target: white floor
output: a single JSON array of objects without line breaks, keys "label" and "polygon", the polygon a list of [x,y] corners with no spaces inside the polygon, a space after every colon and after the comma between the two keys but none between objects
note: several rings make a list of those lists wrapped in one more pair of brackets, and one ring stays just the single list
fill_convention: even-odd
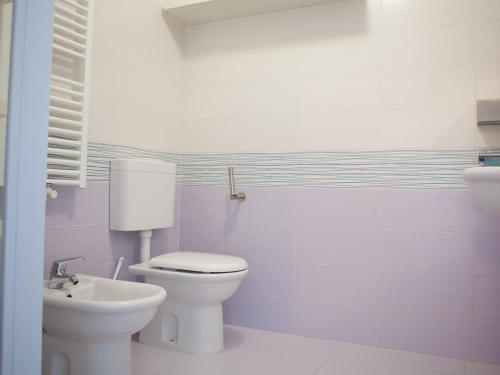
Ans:
[{"label": "white floor", "polygon": [[500,375],[500,366],[496,366],[413,353],[295,336],[231,326],[225,326],[225,348],[223,352],[210,355],[192,355],[137,343],[133,343],[133,357],[134,375],[345,375]]}]

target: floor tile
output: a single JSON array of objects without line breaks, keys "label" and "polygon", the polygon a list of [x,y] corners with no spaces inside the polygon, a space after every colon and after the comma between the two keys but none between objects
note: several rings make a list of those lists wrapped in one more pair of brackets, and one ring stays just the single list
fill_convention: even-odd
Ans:
[{"label": "floor tile", "polygon": [[352,344],[232,326],[224,326],[225,350],[219,353],[204,355],[195,355],[134,342],[132,346],[133,375],[193,375],[197,374],[210,375],[500,375],[500,366],[459,360],[422,354]]},{"label": "floor tile", "polygon": [[466,362],[466,375],[500,375],[500,366],[474,362]]},{"label": "floor tile", "polygon": [[268,348],[267,352],[259,357],[242,371],[240,375],[313,375],[328,359],[329,354],[324,352],[320,352],[313,349],[308,349],[304,347],[279,347]]},{"label": "floor tile", "polygon": [[266,345],[266,336],[256,330],[226,327],[224,332],[225,338],[225,350],[218,353],[202,355],[195,355],[172,350],[164,349],[162,354],[167,364],[163,370],[154,375],[191,375],[195,374],[212,375],[235,375],[241,372],[241,369],[264,352]]},{"label": "floor tile", "polygon": [[424,354],[405,352],[401,352],[401,354],[396,362],[394,374],[401,374],[403,370],[413,370],[423,372],[432,372],[445,375],[465,375],[465,362],[460,360],[434,356]]},{"label": "floor tile", "polygon": [[164,355],[165,349],[153,346],[141,344],[133,341],[132,346],[132,363],[133,375],[156,375],[158,371],[170,365],[169,358]]},{"label": "floor tile", "polygon": [[400,353],[394,350],[369,347],[357,345],[350,345],[348,344],[325,363],[315,375],[389,375]]}]

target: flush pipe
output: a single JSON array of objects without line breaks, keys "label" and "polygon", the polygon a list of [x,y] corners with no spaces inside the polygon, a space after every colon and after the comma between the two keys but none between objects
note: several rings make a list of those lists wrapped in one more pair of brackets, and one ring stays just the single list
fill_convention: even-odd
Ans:
[{"label": "flush pipe", "polygon": [[140,240],[140,259],[141,263],[145,263],[149,262],[150,258],[151,239],[152,235],[152,230],[143,230],[139,232]]}]

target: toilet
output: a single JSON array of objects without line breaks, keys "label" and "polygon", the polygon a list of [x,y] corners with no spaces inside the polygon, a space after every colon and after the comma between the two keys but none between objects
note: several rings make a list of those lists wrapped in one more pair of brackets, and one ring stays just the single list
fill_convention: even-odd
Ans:
[{"label": "toilet", "polygon": [[174,219],[176,164],[154,160],[119,159],[111,161],[110,192],[110,229],[121,231],[139,231],[141,242],[141,263],[128,267],[132,273],[144,277],[145,282],[163,287],[167,292],[167,298],[159,307],[153,319],[139,334],[139,341],[146,344],[161,346],[190,353],[213,353],[223,350],[223,334],[222,303],[233,295],[248,272],[248,264],[243,258],[226,255],[198,252],[193,249],[168,253],[150,259],[150,241],[153,229],[172,227]]}]

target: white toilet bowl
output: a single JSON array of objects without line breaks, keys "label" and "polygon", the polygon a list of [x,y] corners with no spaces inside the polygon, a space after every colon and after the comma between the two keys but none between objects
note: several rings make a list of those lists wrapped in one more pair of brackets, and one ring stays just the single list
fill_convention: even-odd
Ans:
[{"label": "white toilet bowl", "polygon": [[145,282],[163,287],[168,291],[168,298],[160,305],[154,318],[140,333],[139,340],[147,344],[163,346],[190,353],[213,353],[223,350],[223,336],[222,303],[233,295],[238,288],[242,280],[248,273],[248,264],[244,259],[231,256],[214,254],[190,252],[173,252],[151,259],[149,263],[142,263],[128,267],[131,272],[145,277]]}]

